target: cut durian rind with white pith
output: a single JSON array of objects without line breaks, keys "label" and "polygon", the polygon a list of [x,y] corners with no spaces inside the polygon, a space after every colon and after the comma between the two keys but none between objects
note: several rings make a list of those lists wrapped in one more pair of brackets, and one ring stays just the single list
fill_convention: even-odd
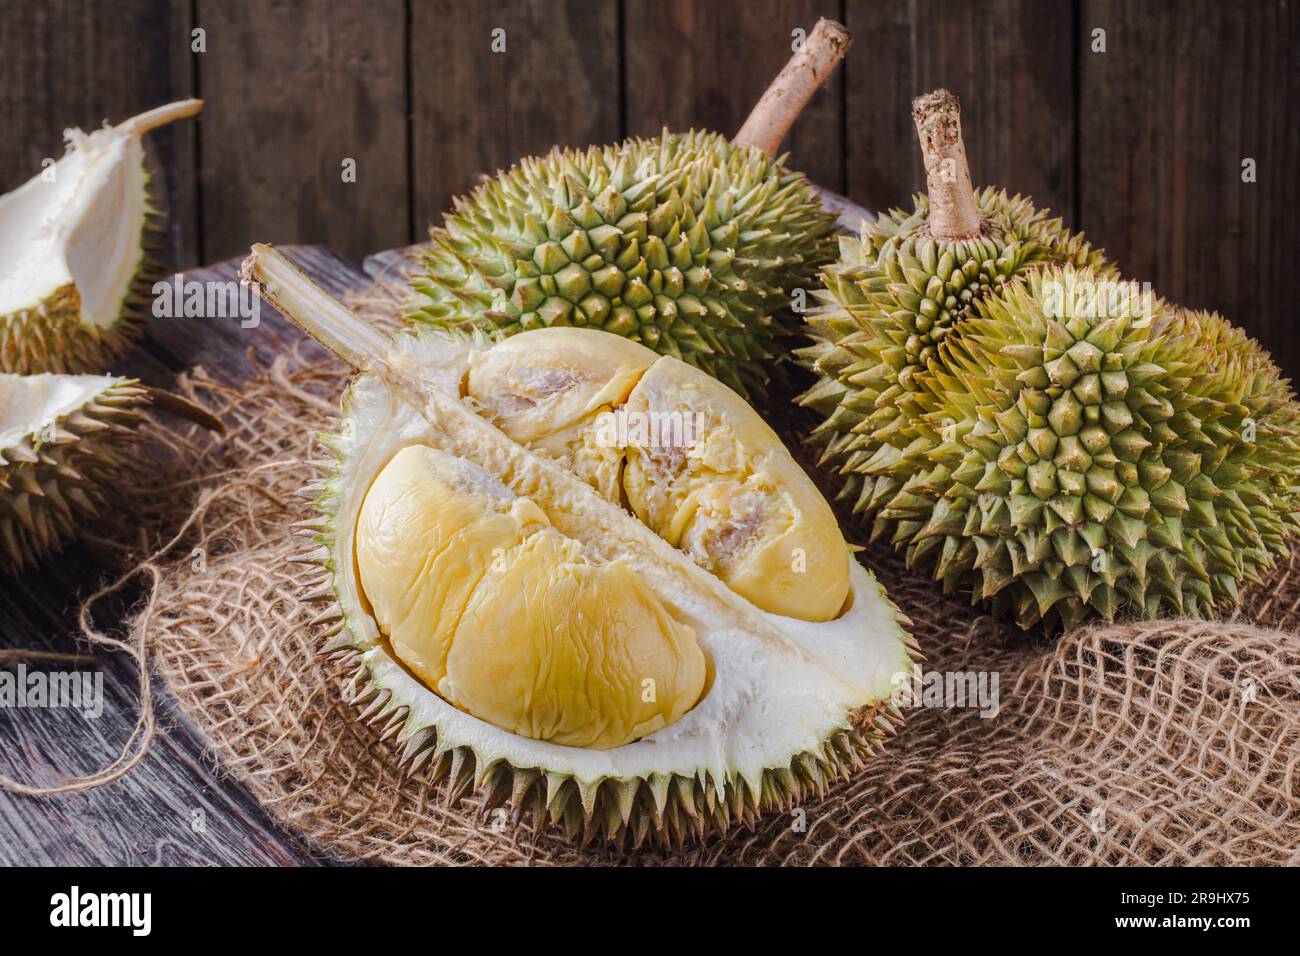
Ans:
[{"label": "cut durian rind with white pith", "polygon": [[[336,635],[332,648],[360,656],[357,679],[368,716],[406,743],[406,757],[452,774],[458,792],[476,783],[487,791],[489,805],[509,803],[519,815],[531,810],[534,821],[561,820],[572,833],[642,840],[650,833],[669,838],[752,820],[763,810],[791,804],[858,766],[900,720],[889,699],[900,674],[909,672],[914,645],[876,579],[843,551],[848,597],[833,620],[809,621],[763,611],[548,454],[528,448],[492,423],[493,411],[465,391],[489,343],[429,335],[400,338],[390,362],[423,378],[422,399],[413,402],[375,373],[362,374],[345,398],[343,429],[326,441],[339,458],[338,469],[316,492],[326,518],[314,524],[330,576],[314,598],[338,603],[321,617]],[[692,708],[664,726],[629,742],[605,748],[572,746],[513,733],[455,706],[429,688],[398,656],[377,623],[358,574],[357,520],[376,477],[411,445],[469,463],[515,497],[535,501],[556,533],[581,544],[585,562],[626,565],[679,625],[690,628],[710,667],[707,687]],[[598,389],[570,406],[587,412],[610,404]],[[524,430],[527,408],[496,420]],[[543,329],[509,339],[517,350]],[[644,370],[626,376],[640,382]]]},{"label": "cut durian rind with white pith", "polygon": [[132,441],[138,418],[137,406],[147,403],[146,391],[133,380],[104,376],[44,374],[34,375],[0,374],[0,573],[16,572],[58,548],[63,540],[75,536],[105,505],[105,493],[111,489],[127,442]]},{"label": "cut durian rind with white pith", "polygon": [[152,200],[141,135],[160,124],[198,112],[200,101],[182,101],[114,126],[85,133],[77,129],[66,130],[66,155],[15,190],[0,197],[0,370],[19,373],[98,371],[122,353],[148,316],[149,291],[158,271],[151,263],[149,247],[157,247],[160,212]]}]

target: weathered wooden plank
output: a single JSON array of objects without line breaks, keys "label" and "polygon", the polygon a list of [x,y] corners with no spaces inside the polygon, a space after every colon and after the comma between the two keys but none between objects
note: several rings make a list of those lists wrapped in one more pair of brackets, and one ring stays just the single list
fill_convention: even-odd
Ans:
[{"label": "weathered wooden plank", "polygon": [[843,66],[846,81],[845,112],[846,193],[864,206],[876,211],[907,205],[918,186],[916,174],[916,137],[910,113],[910,100],[918,93],[913,74],[912,40],[913,24],[911,5],[903,0],[846,0],[845,22],[855,39]]},{"label": "weathered wooden plank", "polygon": [[449,2],[417,3],[411,6],[411,94],[414,239],[422,238],[431,224],[439,224],[453,197],[468,191],[482,175],[513,164],[519,157],[546,152],[554,145],[583,146],[614,141],[620,137],[618,6],[613,3],[590,4],[571,0],[485,0],[473,3]]},{"label": "weathered wooden plank", "polygon": [[[0,790],[0,864],[120,865],[133,864],[309,865],[320,861],[296,836],[279,829],[245,790],[217,768],[203,741],[169,700],[163,688],[155,684],[161,730],[152,751],[123,779],[87,793],[38,798],[24,797]],[[96,651],[91,667],[104,673],[105,711],[96,721],[69,710],[0,710],[0,773],[37,784],[93,769],[118,753],[136,719],[137,673],[128,658]],[[143,342],[125,358],[122,369],[162,385],[174,370],[201,364],[222,381],[237,383],[250,371],[249,349],[265,365],[298,341],[302,336],[272,308],[262,306],[257,328],[241,329],[237,319],[167,318],[154,320]],[[36,648],[65,652],[78,651],[76,613],[79,600],[109,574],[92,545],[73,543],[60,555],[19,577],[0,579],[0,648]],[[325,287],[336,294],[370,284],[364,274],[334,254],[316,247],[284,250]],[[97,620],[101,628],[116,628],[139,595],[133,591],[100,607]],[[235,277],[238,259],[186,274],[185,280],[225,282]],[[45,669],[65,669],[64,665],[40,664]]]},{"label": "weathered wooden plank", "polygon": [[[944,86],[961,97],[963,128],[975,186],[994,185],[1031,196],[1039,208],[1048,207],[1071,223],[1074,218],[1075,101],[1073,64],[1076,51],[1072,5],[1031,0],[981,0],[956,3],[951,0],[917,0],[914,4],[913,96]],[[923,188],[924,176],[918,147],[911,150],[918,189]]]},{"label": "weathered wooden plank", "polygon": [[[92,131],[105,121],[116,122],[163,103],[193,95],[188,47],[188,0],[125,0],[112,4],[87,3],[82,0],[51,0],[45,3],[0,3],[0,122],[4,143],[0,151],[0,192],[9,191],[40,171],[43,158],[57,159],[63,152],[62,130],[73,126]],[[191,120],[152,133],[147,141],[165,172],[166,199],[173,216],[173,260],[188,265],[198,261],[194,152],[195,123]]]},{"label": "weathered wooden plank", "polygon": [[[1080,17],[1080,224],[1132,277],[1153,283],[1158,293],[1190,307],[1218,309],[1259,339],[1293,376],[1300,372],[1300,345],[1291,290],[1300,240],[1300,218],[1293,213],[1300,203],[1300,126],[1293,120],[1300,93],[1295,51],[1300,50],[1300,7],[1286,2],[1200,2],[1179,4],[1085,0]],[[1104,30],[1105,52],[1092,52],[1093,30]],[[1243,182],[1243,162],[1254,159],[1256,182]]]},{"label": "weathered wooden plank", "polygon": [[[306,360],[334,361],[324,349],[304,337],[297,329],[263,301],[258,300],[256,326],[243,327],[248,320],[236,316],[173,317],[153,319],[143,349],[169,367],[178,368],[202,366],[218,380],[237,383],[253,373],[254,361],[265,369],[279,355],[286,354],[297,345]],[[337,295],[367,285],[370,280],[353,265],[328,249],[315,246],[285,246],[280,248],[314,276],[327,291]],[[237,283],[241,256],[210,267],[185,273],[183,281]]]},{"label": "weathered wooden plank", "polygon": [[[243,789],[217,777],[200,741],[178,725],[170,704],[160,700],[158,717],[172,729],[158,738],[150,755],[125,778],[93,791],[56,797],[22,797],[0,792],[0,865],[312,864],[315,858],[291,836],[275,827]],[[12,776],[51,784],[61,775],[84,772],[109,759],[123,744],[135,717],[135,673],[125,662],[98,658],[92,668],[104,673],[105,711],[97,721],[72,711],[47,709],[6,713],[0,721],[0,771]],[[46,572],[40,586],[52,588],[56,583]],[[59,637],[50,643],[58,647],[66,643]],[[84,586],[84,576],[73,586]]]},{"label": "weathered wooden plank", "polygon": [[[624,37],[627,132],[632,135],[654,135],[666,126],[672,129],[705,128],[733,136],[765,89],[792,54],[796,28],[809,33],[820,17],[843,19],[843,4],[837,0],[753,0],[742,5],[702,4],[684,0],[626,0]],[[790,151],[790,165],[826,187],[841,192],[845,189],[842,117],[845,74],[837,70],[826,89],[817,93],[793,128],[783,148]]]},{"label": "weathered wooden plank", "polygon": [[[356,260],[375,247],[409,240],[405,50],[406,16],[403,0],[372,0],[362,5],[313,0],[298,5],[259,0],[237,4],[199,0],[195,26],[206,31],[207,52],[198,55],[199,91],[207,100],[200,140],[201,194],[205,260],[241,255],[254,241],[325,243]],[[345,180],[345,162],[355,162],[355,181]]]}]

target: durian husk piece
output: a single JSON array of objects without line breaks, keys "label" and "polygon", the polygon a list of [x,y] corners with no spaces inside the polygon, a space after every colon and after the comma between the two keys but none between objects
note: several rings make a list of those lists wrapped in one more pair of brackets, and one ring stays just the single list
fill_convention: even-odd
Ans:
[{"label": "durian husk piece", "polygon": [[[435,778],[449,778],[451,800],[477,788],[485,794],[485,808],[506,807],[517,821],[528,817],[536,828],[555,823],[575,839],[670,843],[755,822],[759,814],[812,798],[861,765],[901,723],[901,713],[890,698],[896,676],[909,671],[916,647],[882,589],[856,561],[851,564],[851,597],[837,620],[818,624],[766,614],[699,567],[586,482],[506,436],[460,396],[470,351],[490,347],[488,340],[439,334],[389,339],[359,321],[269,247],[255,246],[242,271],[270,303],[362,373],[344,398],[343,428],[322,440],[339,461],[333,474],[307,491],[321,513],[302,528],[314,547],[301,559],[324,572],[308,599],[322,604],[323,652],[357,664],[348,693],[385,737],[397,737],[412,771],[430,767]],[[629,560],[648,587],[694,628],[713,665],[710,689],[691,712],[649,737],[607,750],[563,746],[506,732],[457,709],[416,678],[396,660],[369,611],[357,578],[354,531],[360,500],[384,462],[413,442],[480,465],[515,492],[543,502],[555,527],[613,560]]]},{"label": "durian husk piece", "polygon": [[107,376],[44,374],[24,376],[0,372],[0,573],[14,574],[59,550],[63,542],[76,536],[96,520],[116,497],[115,491],[124,458],[137,437],[143,409],[151,406],[182,416],[219,432],[222,424],[204,410],[174,395],[139,384],[138,380]]},{"label": "durian husk piece", "polygon": [[849,35],[841,25],[822,19],[757,106],[733,143],[713,131],[672,132],[584,150],[556,149],[546,156],[525,158],[456,201],[442,228],[434,228],[412,287],[417,295],[407,319],[424,327],[480,330],[502,336],[542,327],[571,326],[611,331],[706,371],[745,396],[761,395],[793,329],[792,296],[813,286],[817,271],[833,259],[835,217],[824,210],[808,179],[787,169],[776,151],[791,123],[848,49]]},{"label": "durian husk piece", "polygon": [[69,149],[58,162],[0,200],[0,367],[0,371],[22,373],[103,371],[122,354],[148,321],[152,299],[151,288],[165,270],[165,216],[154,190],[142,142],[145,133],[176,120],[196,115],[202,109],[202,100],[185,100],[163,106],[118,124],[86,134],[74,128],[65,132]]}]

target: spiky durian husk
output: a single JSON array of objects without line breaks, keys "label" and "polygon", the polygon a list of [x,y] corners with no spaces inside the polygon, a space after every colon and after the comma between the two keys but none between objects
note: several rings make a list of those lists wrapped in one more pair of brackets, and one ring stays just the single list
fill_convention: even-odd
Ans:
[{"label": "spiky durian husk", "polygon": [[733,146],[721,135],[695,131],[680,135],[664,132],[660,137],[527,158],[457,201],[443,228],[434,230],[413,285],[419,296],[409,320],[443,328],[477,327],[504,334],[553,325],[583,326],[614,332],[703,369],[743,394],[761,393],[789,325],[785,319],[794,289],[811,289],[819,268],[833,258],[834,217],[825,212],[807,180],[756,148]]},{"label": "spiky durian husk", "polygon": [[124,444],[133,440],[140,416],[137,407],[147,401],[146,392],[133,380],[117,380],[77,409],[52,421],[48,426],[0,450],[0,571],[13,574],[59,548],[62,542],[80,532],[85,523],[103,511],[116,479]]},{"label": "spiky durian husk", "polygon": [[20,374],[102,372],[126,352],[147,324],[153,299],[152,286],[164,276],[165,264],[161,258],[166,248],[165,211],[155,200],[151,176],[146,176],[145,226],[141,239],[141,251],[134,278],[123,301],[120,317],[112,324],[101,328],[82,322],[80,294],[73,283],[56,290],[39,306],[0,317],[0,371]]},{"label": "spiky durian husk", "polygon": [[[448,780],[446,799],[450,804],[476,791],[482,796],[484,817],[503,807],[513,823],[529,825],[535,833],[554,823],[568,839],[580,842],[605,841],[631,848],[649,844],[673,846],[738,827],[753,828],[761,814],[789,810],[801,802],[823,796],[831,785],[858,770],[900,729],[905,718],[895,702],[888,699],[858,710],[816,749],[793,755],[787,765],[767,768],[757,789],[738,773],[719,782],[706,772],[697,775],[668,772],[625,779],[606,778],[589,784],[568,773],[513,765],[500,757],[440,739],[436,727],[407,727],[411,710],[375,681],[375,673],[354,642],[334,568],[338,550],[334,533],[341,496],[345,436],[324,434],[318,439],[335,457],[333,474],[303,491],[319,513],[297,526],[311,546],[298,560],[323,572],[303,599],[324,606],[312,623],[320,628],[320,656],[353,666],[345,691],[348,701],[361,709],[360,719],[380,728],[380,739],[395,739],[404,746],[400,758],[410,773],[427,772],[431,783]],[[904,631],[903,640],[914,661],[923,660],[915,639]],[[901,621],[908,620],[889,602]]]},{"label": "spiky durian husk", "polygon": [[876,507],[911,477],[906,465],[922,447],[934,445],[938,437],[921,423],[916,377],[935,363],[939,345],[974,312],[978,303],[1018,275],[1048,265],[1092,266],[1110,271],[1102,253],[1024,198],[988,187],[974,194],[983,225],[981,236],[966,240],[937,240],[929,234],[929,204],[925,195],[917,195],[913,213],[895,210],[864,226],[861,237],[840,239],[841,260],[824,270],[818,297],[822,305],[804,318],[814,344],[796,352],[801,363],[819,376],[819,382],[798,400],[825,418],[812,435],[823,447],[821,464],[834,467],[847,478],[840,497],[854,500],[855,512]]},{"label": "spiky durian husk", "polygon": [[1104,309],[1080,308],[1072,289],[1097,289],[1098,271],[1066,268],[1031,273],[984,302],[940,345],[937,364],[917,378],[917,400],[906,410],[934,440],[869,478],[860,499],[878,512],[878,532],[889,528],[911,566],[932,572],[950,590],[965,588],[1027,627],[1041,621],[1068,628],[1090,616],[1208,614],[1218,605],[1236,603],[1241,582],[1257,582],[1300,529],[1300,410],[1287,383],[1259,345],[1217,315],[1172,308],[1147,295],[1115,295]]},{"label": "spiky durian husk", "polygon": [[[634,848],[647,844],[678,846],[691,839],[726,833],[733,827],[753,828],[762,815],[791,810],[800,803],[824,796],[831,785],[864,767],[867,758],[882,751],[884,741],[899,730],[904,718],[893,704],[884,703],[857,711],[850,725],[828,737],[819,750],[795,755],[787,766],[768,769],[757,792],[738,773],[725,781],[721,798],[713,778],[669,773],[585,784],[569,774],[514,766],[502,759],[486,759],[470,747],[441,744],[435,728],[425,728],[405,740],[400,758],[409,773],[427,772],[431,783],[449,780],[446,798],[452,804],[476,790],[481,796],[484,817],[503,807],[512,823],[540,832],[550,823],[559,826],[566,838],[584,844],[599,841]],[[323,654],[355,665],[347,684],[349,702],[360,709],[365,722],[380,729],[381,740],[401,736],[409,710],[393,702],[391,692],[372,683],[370,669],[354,649],[325,644]],[[335,629],[339,613],[333,608],[318,619]]]}]

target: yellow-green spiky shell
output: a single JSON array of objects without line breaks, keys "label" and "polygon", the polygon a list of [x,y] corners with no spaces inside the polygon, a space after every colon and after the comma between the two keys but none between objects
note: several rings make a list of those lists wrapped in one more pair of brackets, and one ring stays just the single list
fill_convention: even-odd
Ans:
[{"label": "yellow-green spiky shell", "polygon": [[[631,847],[648,843],[670,845],[755,824],[760,815],[788,809],[819,794],[863,765],[902,724],[902,713],[889,695],[832,720],[833,728],[759,773],[740,769],[747,754],[731,754],[719,737],[710,738],[710,764],[674,763],[666,740],[651,772],[615,773],[617,750],[597,751],[600,771],[576,770],[567,755],[581,749],[527,741],[462,714],[450,721],[446,711],[429,709],[438,696],[409,676],[370,631],[350,576],[355,562],[347,516],[357,507],[358,487],[369,487],[354,471],[364,459],[389,460],[388,447],[411,442],[432,426],[412,426],[416,413],[391,399],[377,376],[362,375],[344,396],[342,430],[320,439],[337,460],[327,478],[305,490],[319,513],[300,526],[312,547],[300,560],[321,570],[305,599],[321,604],[322,653],[355,666],[346,694],[361,710],[362,719],[381,728],[381,737],[396,739],[412,772],[426,772],[432,781],[449,780],[449,799],[455,800],[477,789],[486,815],[494,811],[539,830],[553,824],[575,841],[609,841]],[[440,333],[398,337],[397,348],[410,351],[410,363],[427,370],[436,362],[447,362],[449,381],[459,381],[461,373],[449,356],[467,340]],[[450,414],[451,405],[437,406],[448,418],[434,443],[451,443],[447,451],[462,454],[475,446],[474,427]],[[916,655],[915,641],[894,622],[900,673],[906,673]],[[519,739],[538,762],[505,756],[499,748],[502,738]],[[870,590],[857,590],[851,606],[865,613],[879,586],[858,568]],[[377,407],[398,418],[378,429],[369,417]],[[835,709],[814,693],[808,706]],[[723,671],[714,666],[714,688],[724,679]],[[892,617],[897,611],[880,590]],[[506,440],[492,428],[492,442]]]},{"label": "yellow-green spiky shell", "polygon": [[1096,270],[1067,267],[1032,271],[978,304],[939,345],[935,361],[916,377],[914,397],[903,412],[928,440],[896,452],[892,469],[882,453],[865,473],[859,501],[877,514],[877,533],[889,533],[913,567],[932,573],[948,590],[965,589],[1028,628],[1039,621],[1067,628],[1089,617],[1207,615],[1216,607],[1237,602],[1241,583],[1258,581],[1300,529],[1300,409],[1289,386],[1262,348],[1218,316],[1171,307]]},{"label": "yellow-green spiky shell", "polygon": [[80,295],[74,285],[64,286],[39,307],[0,317],[0,371],[24,374],[96,372],[108,368],[130,348],[147,323],[152,299],[150,289],[163,275],[164,270],[158,261],[144,256],[117,322],[101,329],[82,321]]},{"label": "yellow-green spiky shell", "polygon": [[[58,550],[62,542],[79,534],[105,507],[118,478],[125,445],[133,441],[139,418],[137,407],[147,402],[146,392],[134,380],[79,376],[94,387],[76,407],[40,422],[35,430],[22,430],[0,446],[0,573],[15,573]],[[16,381],[34,382],[55,376],[0,375],[0,392]],[[9,433],[0,422],[0,435]]]},{"label": "yellow-green spiky shell", "polygon": [[614,332],[705,370],[743,394],[761,391],[789,326],[787,315],[794,289],[811,289],[818,269],[833,258],[834,217],[824,212],[808,181],[757,149],[734,146],[717,133],[664,134],[586,150],[556,150],[545,156],[525,159],[457,201],[443,228],[434,230],[413,285],[420,298],[409,320],[442,328],[473,326],[503,334],[552,325],[584,326]]},{"label": "yellow-green spiky shell", "polygon": [[922,423],[917,376],[934,366],[941,343],[975,312],[977,304],[1019,275],[1050,265],[1069,265],[1113,271],[1100,252],[1026,199],[990,187],[974,193],[983,226],[979,236],[968,240],[937,240],[929,234],[929,199],[920,194],[911,213],[893,210],[874,223],[864,223],[861,237],[840,239],[840,261],[822,271],[821,306],[805,315],[805,329],[814,344],[797,352],[800,363],[817,374],[820,380],[798,400],[824,418],[812,435],[823,447],[821,465],[833,468],[846,478],[841,497],[854,501],[854,511],[874,510],[908,482],[921,449],[935,445],[939,437]]}]

